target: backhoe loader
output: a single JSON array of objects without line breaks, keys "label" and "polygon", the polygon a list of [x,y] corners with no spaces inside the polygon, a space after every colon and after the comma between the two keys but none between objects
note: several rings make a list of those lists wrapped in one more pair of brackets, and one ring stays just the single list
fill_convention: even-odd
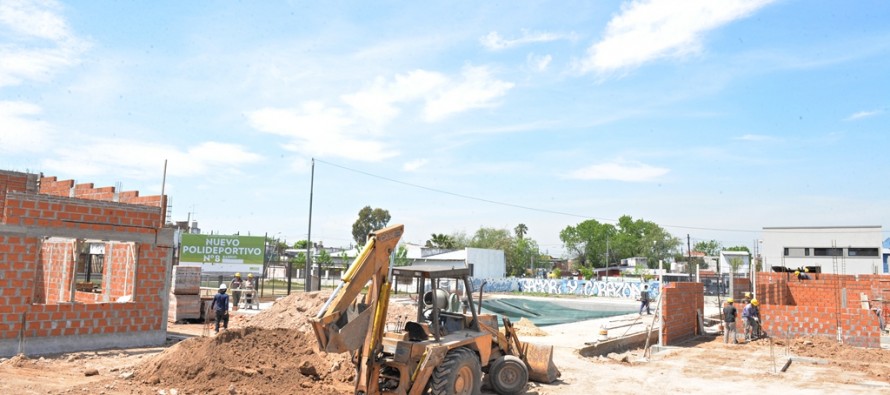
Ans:
[{"label": "backhoe loader", "polygon": [[[560,376],[552,360],[552,346],[541,346],[520,342],[508,318],[503,318],[504,332],[499,332],[497,317],[492,314],[481,314],[470,292],[469,269],[463,265],[459,267],[423,265],[392,267],[391,257],[403,232],[403,225],[395,225],[370,233],[366,246],[343,275],[340,283],[315,317],[310,320],[320,348],[327,352],[350,352],[356,370],[355,395],[396,394],[479,395],[484,372],[496,393],[505,395],[523,393],[528,380],[550,383]],[[386,321],[392,278],[417,278],[418,303],[416,320],[398,324],[394,330],[386,331]],[[449,281],[462,284],[464,291],[463,301],[438,287]],[[448,301],[449,297],[467,307],[465,312],[453,311],[455,304]]]}]

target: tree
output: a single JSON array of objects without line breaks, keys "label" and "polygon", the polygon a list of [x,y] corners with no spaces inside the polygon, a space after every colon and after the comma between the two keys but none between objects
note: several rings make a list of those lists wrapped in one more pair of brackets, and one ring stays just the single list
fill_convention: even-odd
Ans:
[{"label": "tree", "polygon": [[631,216],[624,215],[618,220],[617,232],[610,246],[611,250],[615,252],[618,259],[632,257],[646,257],[649,268],[656,268],[659,260],[667,259],[679,245],[681,241],[653,222],[640,219],[634,221]]},{"label": "tree", "polygon": [[505,229],[500,229],[481,227],[474,235],[470,242],[469,247],[478,248],[496,249],[505,251],[510,248],[512,239],[509,232]]},{"label": "tree", "polygon": [[308,241],[306,240],[299,240],[293,244],[293,248],[296,249],[301,249],[305,250],[306,249],[308,245]]},{"label": "tree", "polygon": [[708,241],[700,241],[693,245],[693,249],[696,251],[702,252],[709,256],[717,256],[722,249],[722,244],[715,240],[710,240]]},{"label": "tree", "polygon": [[325,249],[321,249],[318,255],[315,260],[317,264],[323,268],[327,268],[331,266],[333,262],[333,258]]},{"label": "tree", "polygon": [[407,248],[403,245],[399,245],[394,258],[394,266],[406,266],[410,264],[410,260],[407,256]]},{"label": "tree", "polygon": [[736,256],[729,259],[729,264],[732,270],[732,273],[737,273],[739,268],[740,268],[743,263],[742,259]]},{"label": "tree", "polygon": [[373,231],[386,227],[391,218],[390,213],[386,210],[378,208],[373,209],[369,206],[366,206],[358,212],[358,218],[353,225],[352,230],[352,234],[354,239],[359,246],[365,246],[368,234]]},{"label": "tree", "polygon": [[426,247],[434,248],[447,249],[451,249],[455,248],[455,244],[454,240],[450,236],[443,234],[437,234],[433,233],[435,234],[431,234],[431,239],[426,241]]},{"label": "tree", "polygon": [[576,226],[568,226],[560,232],[560,238],[567,250],[578,258],[582,266],[589,267],[605,267],[607,264],[607,245],[610,239],[614,238],[616,232],[614,227],[609,224],[604,224],[592,219],[581,222]]},{"label": "tree", "polygon": [[525,224],[521,223],[514,228],[515,235],[516,234],[517,239],[523,239],[524,235],[528,233],[528,228]]}]

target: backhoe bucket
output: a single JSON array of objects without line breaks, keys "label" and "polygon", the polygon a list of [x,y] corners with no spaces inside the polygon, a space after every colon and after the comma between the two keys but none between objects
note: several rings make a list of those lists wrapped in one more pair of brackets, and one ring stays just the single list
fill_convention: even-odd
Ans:
[{"label": "backhoe bucket", "polygon": [[545,383],[551,383],[561,376],[561,374],[553,361],[553,346],[549,345],[538,345],[525,342],[522,345],[522,354],[529,369],[529,379],[536,382]]}]

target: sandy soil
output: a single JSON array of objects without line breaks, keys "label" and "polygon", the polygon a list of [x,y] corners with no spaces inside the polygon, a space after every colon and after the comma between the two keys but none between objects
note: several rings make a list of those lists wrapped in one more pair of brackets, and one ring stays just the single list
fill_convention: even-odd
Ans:
[{"label": "sandy soil", "polygon": [[[264,394],[272,393],[329,394],[351,394],[353,369],[346,355],[330,355],[317,352],[314,335],[307,331],[306,318],[317,311],[326,295],[297,294],[281,300],[269,309],[253,316],[234,314],[229,331],[211,337],[203,324],[171,325],[168,345],[164,347],[75,353],[37,358],[16,357],[0,361],[0,393],[21,394]],[[890,351],[858,349],[819,339],[795,339],[771,342],[765,340],[739,345],[724,345],[720,338],[703,337],[644,359],[642,349],[608,357],[585,358],[569,347],[555,347],[554,360],[562,372],[562,378],[553,384],[530,383],[526,395],[577,394],[616,392],[630,394],[677,393],[710,393],[737,391],[794,394],[859,394],[890,393]],[[390,316],[392,321],[417,313],[411,306],[395,303]],[[778,372],[792,355],[796,358],[785,373]],[[537,329],[523,324],[529,336]]]}]

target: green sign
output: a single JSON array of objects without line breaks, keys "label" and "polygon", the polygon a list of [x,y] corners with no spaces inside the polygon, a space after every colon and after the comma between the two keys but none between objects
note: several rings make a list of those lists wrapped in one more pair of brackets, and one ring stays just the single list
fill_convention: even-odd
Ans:
[{"label": "green sign", "polygon": [[190,234],[182,234],[180,262],[208,263],[212,264],[223,263],[264,264],[265,237],[246,236],[212,235]]}]

